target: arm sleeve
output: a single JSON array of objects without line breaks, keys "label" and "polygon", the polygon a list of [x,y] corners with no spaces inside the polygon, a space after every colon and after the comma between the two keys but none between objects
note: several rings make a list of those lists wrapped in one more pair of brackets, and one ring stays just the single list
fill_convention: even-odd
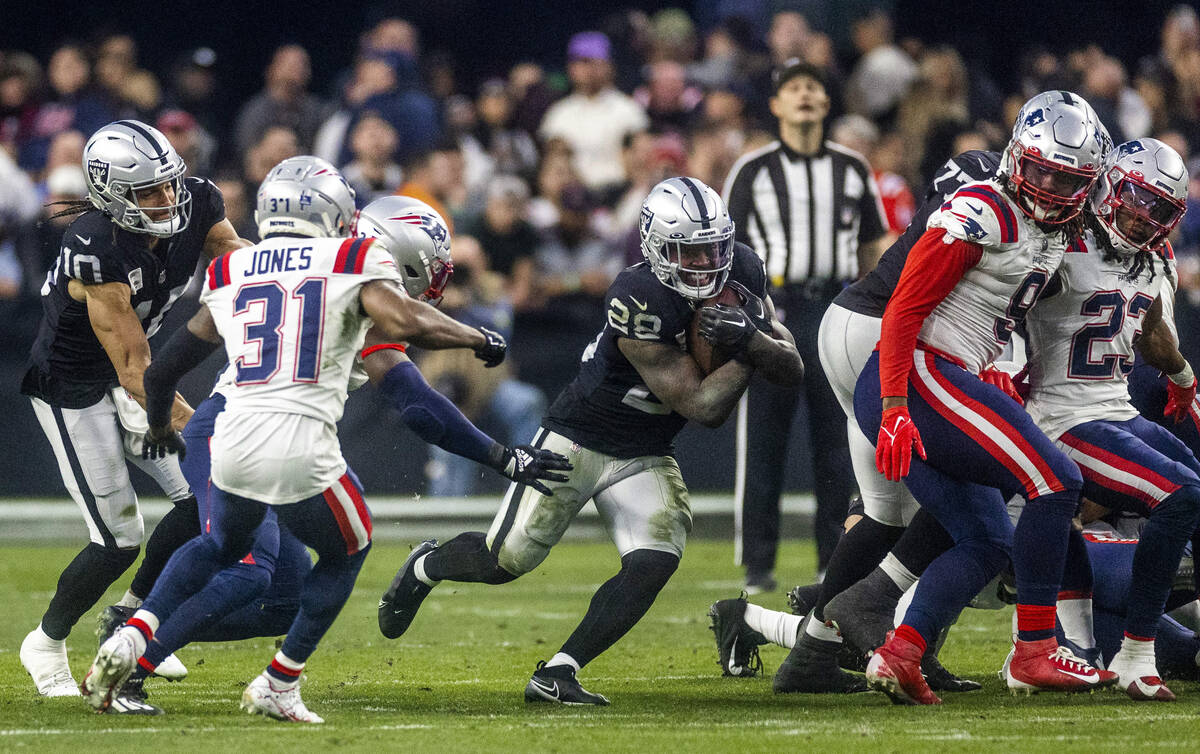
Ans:
[{"label": "arm sleeve", "polygon": [[171,412],[174,402],[176,384],[181,377],[206,359],[220,344],[200,339],[185,326],[177,329],[143,374],[148,422],[151,427],[168,426],[171,422]]},{"label": "arm sleeve", "polygon": [[880,367],[881,397],[907,396],[907,381],[918,336],[925,319],[950,292],[966,272],[981,260],[983,250],[979,245],[957,239],[948,244],[943,241],[944,232],[939,229],[932,229],[924,234],[911,250],[899,281],[883,316],[880,340]]},{"label": "arm sleeve", "polygon": [[399,412],[404,423],[423,440],[447,451],[491,467],[495,457],[494,448],[500,444],[481,431],[466,418],[451,401],[428,385],[415,364],[407,362],[397,365],[387,372],[379,388],[389,399]]}]

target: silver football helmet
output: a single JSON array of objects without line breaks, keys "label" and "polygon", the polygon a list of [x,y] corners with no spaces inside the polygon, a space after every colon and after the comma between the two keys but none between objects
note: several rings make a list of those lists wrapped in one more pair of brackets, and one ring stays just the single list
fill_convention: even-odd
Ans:
[{"label": "silver football helmet", "polygon": [[284,160],[272,168],[260,186],[257,195],[255,219],[260,237],[283,233],[313,237],[347,237],[350,233],[356,209],[354,191],[339,171],[331,164],[320,158],[312,156],[298,156]]},{"label": "silver football helmet", "polygon": [[1036,221],[1049,224],[1062,224],[1074,218],[1082,209],[1111,145],[1111,138],[1090,105],[1078,95],[1065,91],[1049,91],[1033,96],[1021,109],[1014,125],[1012,137],[1003,152],[999,171],[1006,179],[1018,205],[1025,214]]},{"label": "silver football helmet", "polygon": [[662,181],[651,190],[641,207],[640,228],[641,250],[652,270],[662,283],[690,299],[703,300],[721,292],[733,261],[734,224],[720,195],[701,181],[688,177],[674,177]]},{"label": "silver football helmet", "polygon": [[439,213],[427,204],[415,198],[396,195],[377,199],[362,209],[356,219],[353,231],[354,235],[384,239],[387,250],[392,254],[406,290],[410,296],[437,306],[441,301],[443,292],[453,273],[450,232],[446,223]]},{"label": "silver football helmet", "polygon": [[1091,197],[1091,209],[1105,230],[1114,250],[1124,255],[1156,250],[1180,222],[1186,210],[1189,174],[1181,156],[1168,145],[1156,139],[1144,138],[1123,143],[1110,154]]},{"label": "silver football helmet", "polygon": [[[82,160],[90,202],[111,218],[119,226],[129,231],[161,237],[169,237],[185,229],[189,223],[191,211],[191,196],[184,183],[185,164],[165,136],[152,126],[135,120],[122,120],[106,125],[94,133],[85,145]],[[163,184],[163,190],[148,198],[152,206],[141,206],[137,195]]]}]

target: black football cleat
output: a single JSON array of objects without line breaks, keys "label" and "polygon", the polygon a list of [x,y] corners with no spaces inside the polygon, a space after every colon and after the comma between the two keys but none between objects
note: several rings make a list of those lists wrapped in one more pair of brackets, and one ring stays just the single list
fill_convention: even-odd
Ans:
[{"label": "black football cleat", "polygon": [[975,681],[959,677],[947,670],[940,662],[937,656],[932,653],[927,653],[922,657],[921,672],[930,688],[936,692],[968,692],[981,689],[982,685]]},{"label": "black football cleat", "polygon": [[97,627],[95,632],[100,645],[104,643],[115,631],[133,616],[137,608],[121,605],[111,605],[104,608],[97,618]]},{"label": "black football cleat", "polygon": [[881,570],[877,570],[832,598],[823,610],[825,618],[834,622],[845,640],[864,652],[869,652],[883,645],[888,631],[893,630],[895,610],[902,593]]},{"label": "black football cleat", "polygon": [[799,585],[791,589],[787,594],[787,601],[793,615],[805,616],[815,608],[821,588],[820,582],[806,585]]},{"label": "black football cleat", "polygon": [[795,645],[774,676],[773,687],[775,693],[861,693],[870,690],[865,679],[842,670],[838,663],[839,643],[831,641],[824,641],[808,635],[802,625]]},{"label": "black football cleat", "polygon": [[433,588],[418,580],[415,574],[415,563],[418,558],[436,549],[438,545],[436,540],[430,539],[422,542],[414,548],[397,573],[391,584],[380,600],[378,607],[378,624],[381,632],[386,638],[395,639],[404,634],[412,623],[421,604]]},{"label": "black football cleat", "polygon": [[536,669],[524,691],[524,698],[527,703],[554,703],[575,706],[591,705],[596,706],[607,706],[611,703],[603,695],[591,693],[584,689],[576,679],[574,670],[566,665],[547,667],[544,661],[539,661]]},{"label": "black football cleat", "polygon": [[156,716],[164,714],[163,710],[148,703],[148,697],[143,687],[145,676],[136,673],[127,680],[113,697],[109,706],[104,710],[105,714]]},{"label": "black football cleat", "polygon": [[763,665],[759,655],[758,646],[768,643],[767,639],[760,633],[748,627],[744,619],[747,603],[744,597],[721,600],[710,606],[708,613],[711,620],[711,629],[714,633],[719,657],[718,661],[724,676],[747,678],[761,674]]}]

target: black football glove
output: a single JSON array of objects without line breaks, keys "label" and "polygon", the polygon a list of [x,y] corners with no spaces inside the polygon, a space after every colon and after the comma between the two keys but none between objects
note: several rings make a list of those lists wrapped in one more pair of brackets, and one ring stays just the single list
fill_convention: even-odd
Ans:
[{"label": "black football glove", "polygon": [[180,433],[169,427],[161,429],[151,428],[143,435],[142,459],[147,460],[156,460],[164,458],[170,454],[178,454],[180,461],[186,457],[186,445]]},{"label": "black football glove", "polygon": [[751,317],[741,308],[720,304],[713,306],[706,306],[700,310],[699,334],[714,345],[726,347],[739,354],[744,352],[750,341],[758,331]]},{"label": "black football glove", "polygon": [[541,480],[563,482],[568,481],[568,475],[556,472],[573,470],[573,466],[564,455],[529,445],[519,445],[510,449],[505,447],[496,469],[500,474],[517,483],[531,486],[543,495],[550,496],[552,492]]},{"label": "black football glove", "polygon": [[742,309],[752,320],[756,328],[770,336],[773,332],[772,319],[766,308],[763,300],[751,292],[743,285],[736,281],[731,280],[726,283],[727,287],[732,288],[738,295],[742,302]]},{"label": "black football glove", "polygon": [[478,330],[484,335],[485,343],[474,349],[475,356],[483,361],[486,367],[490,368],[500,365],[506,357],[507,345],[505,338],[497,332],[479,326]]}]

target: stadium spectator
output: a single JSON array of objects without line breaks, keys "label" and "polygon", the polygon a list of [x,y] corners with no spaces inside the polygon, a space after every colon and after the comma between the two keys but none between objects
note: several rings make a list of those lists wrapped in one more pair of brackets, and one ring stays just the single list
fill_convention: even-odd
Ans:
[{"label": "stadium spectator", "polygon": [[227,127],[221,115],[228,109],[228,104],[219,100],[219,83],[215,70],[217,55],[211,47],[200,47],[189,51],[179,58],[171,68],[165,101],[166,107],[182,110],[192,115],[203,129],[220,145],[225,139]]},{"label": "stadium spectator", "polygon": [[356,192],[355,202],[359,209],[380,197],[393,194],[402,183],[403,171],[394,158],[397,146],[397,135],[395,129],[384,119],[373,113],[365,113],[355,125],[350,138],[351,149],[355,159],[342,169],[343,175]]},{"label": "stadium spectator", "polygon": [[453,232],[456,220],[452,211],[461,195],[461,158],[457,144],[450,142],[443,142],[435,149],[417,155],[403,166],[405,181],[394,193],[419,199],[434,208],[446,221]]},{"label": "stadium spectator", "polygon": [[527,179],[532,179],[538,162],[538,152],[536,144],[526,131],[514,126],[514,99],[506,82],[500,79],[490,79],[482,85],[475,103],[478,119],[474,132],[469,135],[489,158],[494,172],[519,175]]},{"label": "stadium spectator", "polygon": [[918,76],[918,68],[909,56],[894,43],[891,17],[882,9],[876,9],[854,22],[852,32],[854,45],[860,56],[846,83],[846,101],[848,110],[874,118],[889,118]]},{"label": "stadium spectator", "polygon": [[244,154],[267,128],[273,126],[283,126],[295,133],[300,151],[311,151],[318,130],[328,111],[327,106],[316,96],[308,91],[311,78],[309,53],[301,45],[289,44],[276,49],[265,72],[265,87],[241,108],[234,126],[234,143],[239,152]]},{"label": "stadium spectator", "polygon": [[256,197],[258,188],[272,167],[285,159],[300,154],[300,146],[295,132],[285,126],[277,125],[268,127],[252,145],[243,158],[243,179],[248,197]]},{"label": "stadium spectator", "polygon": [[136,43],[130,35],[119,33],[107,36],[102,40],[98,49],[95,65],[96,82],[106,94],[118,117],[147,117],[154,113],[161,103],[161,89],[156,75],[138,67]]},{"label": "stadium spectator", "polygon": [[562,190],[557,223],[545,230],[536,254],[536,271],[533,306],[559,312],[572,321],[582,324],[595,322],[595,315],[602,307],[602,298],[609,285],[624,265],[620,256],[611,252],[608,246],[592,229],[592,214],[596,208],[593,197],[583,184],[571,183]]},{"label": "stadium spectator", "polygon": [[633,98],[645,110],[650,122],[650,130],[657,132],[672,131],[683,134],[687,131],[695,111],[703,98],[703,94],[699,88],[689,85],[686,79],[686,70],[682,64],[672,60],[661,60],[648,66],[648,82],[634,91]]},{"label": "stadium spectator", "polygon": [[248,192],[248,186],[234,175],[225,175],[214,178],[214,182],[223,195],[226,216],[238,233],[239,237],[254,241],[258,241],[257,227],[253,217],[253,213],[256,195],[252,192]]},{"label": "stadium spectator", "polygon": [[188,175],[206,176],[211,174],[215,159],[217,145],[215,140],[198,122],[189,112],[177,110],[163,110],[155,124],[184,160],[188,167]]},{"label": "stadium spectator", "polygon": [[[878,187],[889,231],[898,235],[907,228],[916,210],[915,199],[906,181],[896,170],[902,161],[904,152],[902,136],[893,133],[881,138],[878,128],[869,120],[859,115],[849,114],[838,119],[831,128],[831,140],[855,151],[865,157]],[[964,150],[956,150],[952,153],[957,154]]]},{"label": "stadium spectator", "polygon": [[[896,120],[896,128],[904,137],[906,157],[909,165],[917,168],[923,164],[931,133],[936,129],[953,123],[959,129],[969,122],[968,83],[967,70],[961,58],[953,48],[942,47],[929,50],[920,62],[917,76],[911,89],[900,103]],[[930,162],[941,165],[948,156],[939,152],[931,156]]]},{"label": "stadium spectator", "polygon": [[492,178],[488,185],[484,210],[475,220],[465,225],[465,232],[477,239],[487,259],[489,269],[511,281],[521,281],[517,287],[527,291],[532,272],[532,258],[540,238],[526,219],[530,191],[524,181],[515,176],[497,175]]}]

